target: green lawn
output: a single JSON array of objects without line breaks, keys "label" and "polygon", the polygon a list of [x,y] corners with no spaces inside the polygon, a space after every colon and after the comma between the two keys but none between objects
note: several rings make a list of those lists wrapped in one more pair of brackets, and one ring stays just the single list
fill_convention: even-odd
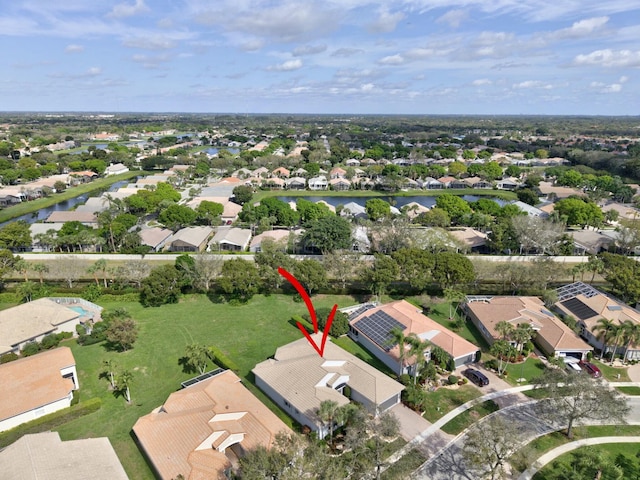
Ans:
[{"label": "green lawn", "polygon": [[[515,386],[520,385],[530,384],[534,379],[538,377],[544,372],[545,366],[542,361],[537,358],[529,357],[524,363],[510,364],[506,367],[507,375],[504,380]],[[516,381],[520,378],[524,378],[527,381],[519,383]]]},{"label": "green lawn", "polygon": [[370,352],[347,336],[343,336],[332,341],[334,343],[350,353],[371,365],[375,368],[395,378],[397,374],[390,369],[381,361]]},{"label": "green lawn", "polygon": [[616,387],[616,391],[617,390],[623,394],[627,395],[636,396],[640,395],[640,387],[636,387],[630,386],[632,387]]},{"label": "green lawn", "polygon": [[[428,315],[429,317],[443,326],[455,332],[463,338],[480,347],[483,352],[488,351],[489,346],[485,340],[472,322],[468,320],[465,320],[463,326],[460,328],[456,328],[456,323],[449,320],[450,315],[450,302],[443,302],[438,304],[430,305],[431,309]],[[455,315],[455,318],[460,318],[461,314],[459,308]],[[455,304],[453,309],[451,307],[451,312],[454,312]]]},{"label": "green lawn", "polygon": [[[291,426],[292,421],[253,385],[250,371],[255,364],[272,356],[279,346],[303,337],[291,319],[292,315],[305,313],[305,303],[294,302],[289,295],[255,296],[247,305],[233,306],[211,302],[205,295],[186,296],[179,304],[144,309],[139,303],[98,303],[106,308],[125,307],[139,325],[139,337],[133,349],[123,353],[106,351],[104,345],[79,346],[73,341],[68,342],[76,359],[80,383],[81,401],[97,396],[102,399],[102,409],[57,428],[64,440],[103,436],[108,436],[131,479],[153,479],[153,475],[131,437],[131,428],[137,419],[164,403],[170,393],[179,389],[181,382],[195,375],[183,372],[177,361],[182,357],[187,344],[197,342],[218,347],[238,365],[246,386]],[[99,378],[103,361],[112,358],[119,366],[134,371],[134,380],[131,388],[132,405],[127,405],[123,398],[116,398],[108,390],[108,381]],[[357,303],[349,296],[319,296],[314,298],[315,306],[331,306],[335,301],[341,306]]]},{"label": "green lawn", "polygon": [[434,423],[450,411],[455,408],[475,398],[481,396],[481,392],[472,385],[464,385],[456,388],[444,387],[439,388],[434,392],[428,393],[428,401],[426,409],[423,415],[429,422]]},{"label": "green lawn", "polygon": [[381,476],[382,480],[403,480],[407,478],[419,467],[427,460],[427,457],[417,449],[412,449],[405,455],[387,469]]},{"label": "green lawn", "polygon": [[631,380],[630,379],[627,372],[627,368],[613,367],[608,364],[610,363],[603,363],[595,358],[591,361],[601,370],[602,374],[606,380],[611,381],[627,382]]},{"label": "green lawn", "polygon": [[446,433],[453,435],[457,435],[477,421],[485,416],[497,411],[499,407],[492,399],[481,403],[463,412],[444,425],[441,429]]}]

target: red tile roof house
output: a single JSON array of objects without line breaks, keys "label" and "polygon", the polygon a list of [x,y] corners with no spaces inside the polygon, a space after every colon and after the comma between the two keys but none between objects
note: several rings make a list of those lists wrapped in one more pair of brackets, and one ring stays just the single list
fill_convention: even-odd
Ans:
[{"label": "red tile roof house", "polygon": [[78,378],[73,354],[68,347],[61,347],[0,365],[0,379],[2,379],[2,394],[0,398],[0,431],[5,431],[27,422],[70,406],[73,395],[73,391],[79,388]]},{"label": "red tile roof house", "polygon": [[[349,316],[349,337],[361,344],[395,372],[400,370],[399,346],[392,343],[390,332],[396,326],[403,330],[405,336],[413,333],[439,347],[449,354],[453,360],[456,368],[467,364],[476,362],[479,355],[479,348],[420,312],[419,308],[404,300],[400,300],[378,306],[371,304],[366,304],[359,309],[351,310],[343,309]],[[412,373],[415,363],[415,358],[406,358],[402,373]]]},{"label": "red tile roof house", "polygon": [[538,297],[495,296],[468,296],[462,308],[490,345],[501,336],[495,329],[498,322],[505,321],[510,323],[515,327],[524,323],[529,324],[536,331],[533,340],[548,357],[573,357],[583,361],[593,348],[585,342],[570,328],[545,307],[544,303]]},{"label": "red tile roof house", "polygon": [[259,447],[271,448],[278,433],[291,433],[290,429],[243,385],[239,377],[231,371],[227,370],[171,394],[164,404],[138,420],[133,427],[139,446],[149,460],[158,478],[165,480],[172,480],[181,474],[186,480],[227,479],[226,473],[233,467],[237,467],[239,458],[247,451]]},{"label": "red tile roof house", "polygon": [[[337,346],[327,339],[324,352],[324,357],[320,357],[305,337],[277,349],[273,358],[257,364],[252,371],[255,376],[257,386],[300,424],[308,426],[322,438],[328,434],[328,426],[321,422],[317,414],[321,401],[332,400],[340,406],[348,404],[352,400],[360,403],[373,415],[379,415],[399,403],[403,385],[348,352]],[[318,346],[321,342],[322,333],[311,335]],[[348,399],[344,394],[344,388],[348,384],[352,396]]]}]

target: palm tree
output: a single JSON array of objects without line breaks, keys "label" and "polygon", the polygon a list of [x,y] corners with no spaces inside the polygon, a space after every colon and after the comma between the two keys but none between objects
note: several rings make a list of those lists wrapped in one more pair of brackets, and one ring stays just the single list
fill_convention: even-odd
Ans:
[{"label": "palm tree", "polygon": [[126,401],[130,404],[131,403],[130,386],[132,382],[133,378],[132,372],[128,370],[123,370],[118,378],[118,383],[121,391],[124,391]]},{"label": "palm tree", "polygon": [[399,345],[398,346],[399,352],[399,368],[398,379],[403,373],[404,369],[405,357],[406,353],[405,348],[406,338],[403,331],[400,327],[396,326],[390,330],[389,334],[391,335],[390,343],[390,347],[395,344]]},{"label": "palm tree", "polygon": [[605,265],[603,260],[596,256],[590,256],[587,265],[587,269],[592,272],[591,283],[594,281],[596,274],[600,274],[604,273],[605,269]]},{"label": "palm tree", "polygon": [[610,364],[613,365],[618,345],[624,341],[625,329],[623,325],[619,324],[613,326],[612,338],[613,342],[613,350]]},{"label": "palm tree", "polygon": [[602,342],[603,345],[601,351],[600,360],[602,360],[604,356],[606,350],[609,343],[613,338],[616,325],[610,320],[603,318],[599,318],[596,324],[593,328],[593,332],[598,340]]},{"label": "palm tree", "polygon": [[115,361],[112,359],[108,359],[103,361],[103,365],[105,368],[110,380],[111,388],[115,390],[116,386],[114,375],[114,371],[116,367]]},{"label": "palm tree", "polygon": [[522,351],[524,346],[533,336],[535,332],[533,328],[530,324],[526,323],[521,323],[515,328],[511,334],[511,338],[516,342],[516,347],[518,351]]},{"label": "palm tree", "polygon": [[40,284],[44,283],[43,282],[43,274],[49,272],[49,268],[46,264],[42,263],[35,263],[31,265],[32,270],[38,273],[39,275]]},{"label": "palm tree", "polygon": [[508,359],[512,352],[514,348],[505,340],[498,340],[492,344],[490,349],[490,353],[494,356],[498,358],[499,362],[498,369],[498,375],[501,377],[508,364]]},{"label": "palm tree", "polygon": [[330,400],[323,400],[320,404],[317,414],[320,419],[323,423],[329,427],[330,443],[333,443],[333,437],[334,421],[338,412],[339,406],[337,402]]},{"label": "palm tree", "polygon": [[640,341],[640,324],[633,322],[630,320],[625,320],[621,326],[624,331],[624,337],[626,342],[624,360],[626,363],[629,359],[629,350],[632,346],[636,346]]},{"label": "palm tree", "polygon": [[406,339],[406,340],[410,347],[409,352],[409,356],[415,356],[414,379],[414,386],[416,383],[417,377],[420,371],[426,362],[426,358],[425,351],[431,347],[431,342],[427,340],[422,340],[416,333],[411,333]]},{"label": "palm tree", "polygon": [[496,324],[495,329],[501,336],[501,340],[505,340],[509,339],[515,328],[512,324],[506,321],[501,321]]},{"label": "palm tree", "polygon": [[[445,298],[449,303],[449,320],[452,320],[454,315],[457,310],[459,304],[465,298],[465,294],[461,291],[454,288],[444,288],[444,294]],[[456,309],[452,312],[452,307],[454,302],[457,302]]]}]

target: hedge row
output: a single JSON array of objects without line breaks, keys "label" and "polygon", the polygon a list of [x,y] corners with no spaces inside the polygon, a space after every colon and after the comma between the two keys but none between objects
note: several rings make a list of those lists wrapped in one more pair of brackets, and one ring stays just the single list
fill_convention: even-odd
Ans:
[{"label": "hedge row", "polygon": [[214,346],[209,346],[208,349],[211,360],[220,367],[231,370],[237,374],[239,372],[240,368],[219,349]]},{"label": "hedge row", "polygon": [[10,430],[0,434],[0,448],[4,448],[16,441],[24,435],[44,432],[53,430],[56,427],[75,419],[94,412],[101,408],[101,398],[93,398],[83,402],[81,402],[74,406],[52,413],[18,426]]}]

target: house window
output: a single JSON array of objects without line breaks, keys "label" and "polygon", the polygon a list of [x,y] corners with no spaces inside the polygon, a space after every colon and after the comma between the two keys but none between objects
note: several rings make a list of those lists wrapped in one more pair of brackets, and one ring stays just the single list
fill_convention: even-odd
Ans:
[{"label": "house window", "polygon": [[346,383],[341,383],[341,384],[335,387],[335,390],[339,392],[340,394],[344,395],[343,390],[344,392],[344,388],[346,385]]},{"label": "house window", "polygon": [[284,400],[284,402],[285,406],[290,407],[290,405],[288,401],[286,400]]}]

